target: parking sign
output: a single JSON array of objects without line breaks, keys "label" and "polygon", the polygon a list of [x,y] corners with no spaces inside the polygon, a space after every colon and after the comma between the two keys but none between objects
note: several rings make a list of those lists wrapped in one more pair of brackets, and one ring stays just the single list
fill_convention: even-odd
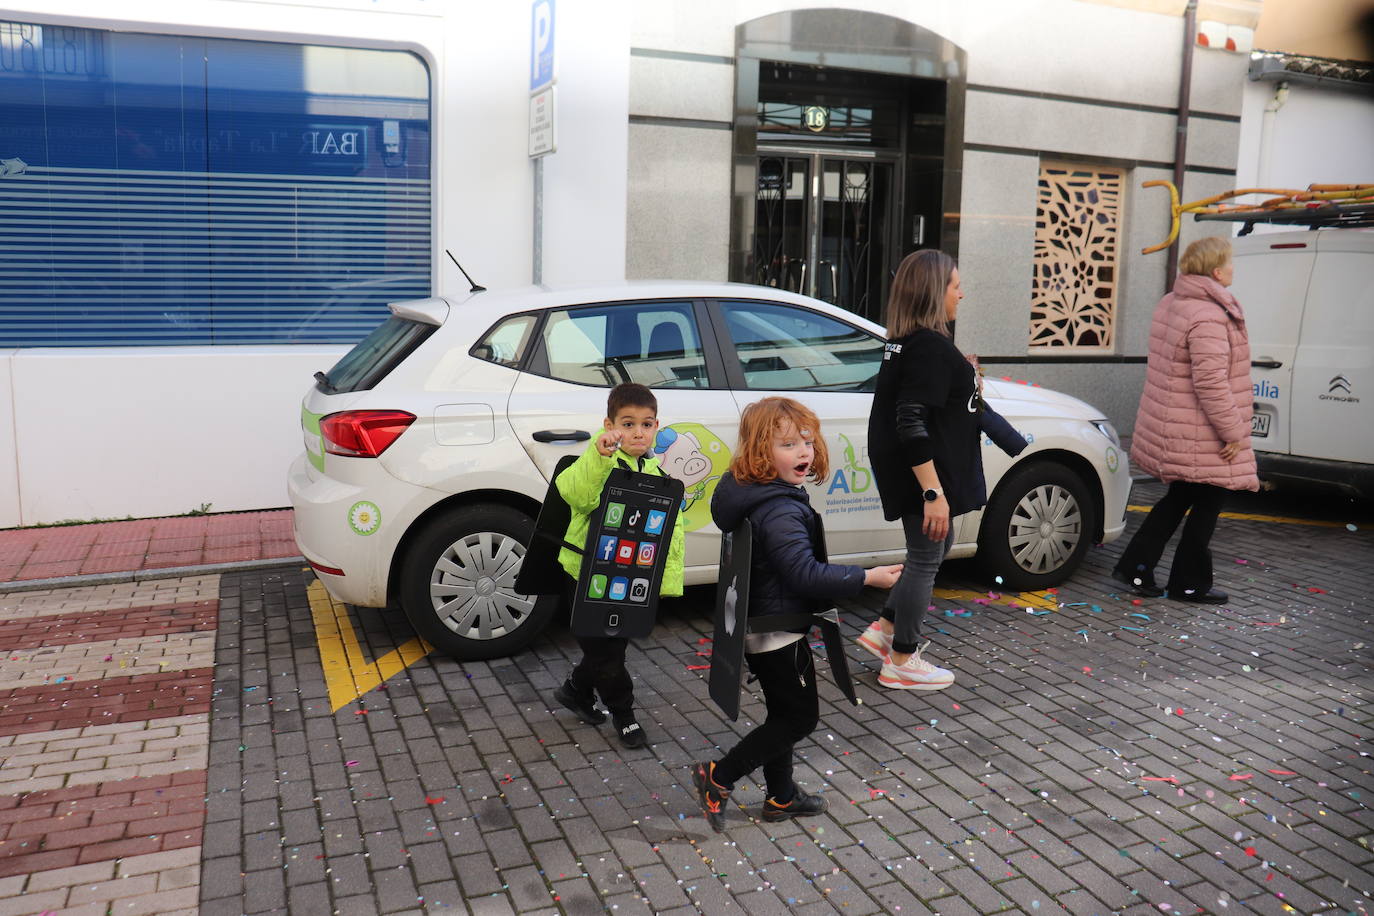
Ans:
[{"label": "parking sign", "polygon": [[531,34],[531,57],[530,90],[532,94],[538,92],[552,83],[554,79],[554,55],[555,43],[554,20],[555,0],[534,0],[532,7]]}]

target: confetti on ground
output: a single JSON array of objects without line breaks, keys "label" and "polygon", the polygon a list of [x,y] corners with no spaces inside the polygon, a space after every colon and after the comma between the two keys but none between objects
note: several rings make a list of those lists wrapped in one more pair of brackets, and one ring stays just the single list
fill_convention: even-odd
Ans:
[{"label": "confetti on ground", "polygon": [[1171,776],[1167,777],[1149,776],[1145,776],[1141,778],[1148,781],[1166,782],[1175,785],[1180,785],[1180,781],[1175,777]]},{"label": "confetti on ground", "polygon": [[1241,781],[1253,778],[1253,773],[1245,773],[1243,774],[1232,774],[1228,777],[1229,781]]}]

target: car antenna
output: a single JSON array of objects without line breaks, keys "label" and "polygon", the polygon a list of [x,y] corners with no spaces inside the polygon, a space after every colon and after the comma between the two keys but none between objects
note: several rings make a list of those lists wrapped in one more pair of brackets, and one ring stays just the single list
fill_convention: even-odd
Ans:
[{"label": "car antenna", "polygon": [[474,293],[484,291],[486,291],[486,287],[480,285],[474,282],[461,265],[449,250],[445,248],[445,252],[457,267],[471,286],[470,292]]}]

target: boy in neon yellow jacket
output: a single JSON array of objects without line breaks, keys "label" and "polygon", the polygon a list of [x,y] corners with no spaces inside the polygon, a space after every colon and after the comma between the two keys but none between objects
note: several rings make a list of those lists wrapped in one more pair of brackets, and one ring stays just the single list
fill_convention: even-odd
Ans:
[{"label": "boy in neon yellow jacket", "polygon": [[[639,472],[664,474],[657,460],[648,454],[658,427],[656,399],[648,387],[635,383],[622,383],[610,391],[603,431],[579,458],[556,478],[556,486],[572,512],[564,542],[580,546],[585,544],[590,523],[589,516],[597,508],[607,478],[617,465]],[[625,665],[627,637],[575,637],[584,655],[554,695],[556,700],[591,725],[603,723],[606,715],[594,706],[594,691],[610,711],[622,745],[630,749],[645,746],[646,737],[633,712],[633,684]],[[678,514],[672,534],[660,594],[671,598],[683,594],[684,540],[682,516]],[[571,579],[567,591],[569,602],[581,568],[581,555],[565,547],[560,552],[558,561]]]}]

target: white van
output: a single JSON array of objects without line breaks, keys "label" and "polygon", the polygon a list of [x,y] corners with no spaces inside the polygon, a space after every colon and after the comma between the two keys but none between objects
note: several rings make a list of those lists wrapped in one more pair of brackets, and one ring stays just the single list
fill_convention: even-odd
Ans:
[{"label": "white van", "polygon": [[1352,495],[1374,499],[1374,230],[1334,227],[1247,235],[1233,239],[1235,277],[1232,289],[1245,311],[1251,349],[1255,407],[1251,434],[1262,480],[1315,482],[1335,486]]}]

